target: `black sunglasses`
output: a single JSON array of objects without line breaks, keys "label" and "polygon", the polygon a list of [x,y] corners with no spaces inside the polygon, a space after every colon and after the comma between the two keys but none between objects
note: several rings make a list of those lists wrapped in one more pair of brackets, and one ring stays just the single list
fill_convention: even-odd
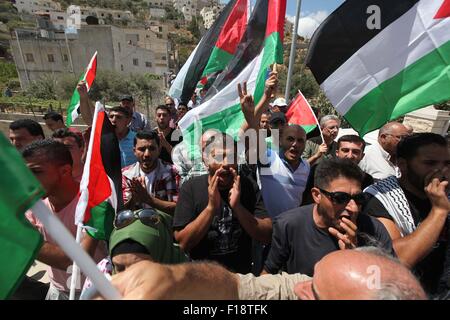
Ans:
[{"label": "black sunglasses", "polygon": [[138,219],[144,224],[151,227],[155,227],[161,220],[159,214],[155,210],[151,209],[141,209],[136,211],[128,210],[124,210],[119,212],[116,216],[114,223],[115,229],[120,229],[125,227],[131,224]]},{"label": "black sunglasses", "polygon": [[321,190],[319,191],[331,199],[332,202],[339,205],[343,205],[348,203],[351,199],[353,199],[357,205],[361,205],[365,204],[368,198],[366,194],[362,192],[354,195],[351,195],[347,193],[343,192],[329,192],[320,188],[317,189]]}]

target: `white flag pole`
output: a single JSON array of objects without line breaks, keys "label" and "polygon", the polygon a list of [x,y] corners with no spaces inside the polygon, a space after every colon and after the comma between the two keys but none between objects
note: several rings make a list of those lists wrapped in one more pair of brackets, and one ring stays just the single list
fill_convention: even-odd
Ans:
[{"label": "white flag pole", "polygon": [[67,229],[62,223],[49,209],[40,199],[31,209],[33,213],[43,224],[46,230],[49,234],[69,257],[80,266],[81,271],[89,278],[102,296],[109,300],[116,300],[121,299],[121,296],[117,290],[111,284],[103,274],[98,270],[96,265],[87,253],[78,245],[73,237]]},{"label": "white flag pole", "polygon": [[[69,300],[75,300],[75,296],[77,283],[79,274],[79,269],[77,264],[74,260],[74,262],[72,266],[72,274],[70,288]],[[78,224],[77,229],[76,238],[76,242],[79,246],[81,242],[82,229],[82,226]]]}]

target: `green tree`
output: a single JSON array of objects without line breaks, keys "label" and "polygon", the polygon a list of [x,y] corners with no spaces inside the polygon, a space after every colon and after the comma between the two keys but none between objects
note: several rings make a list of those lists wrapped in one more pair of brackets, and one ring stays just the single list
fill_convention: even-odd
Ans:
[{"label": "green tree", "polygon": [[192,17],[192,20],[187,28],[189,32],[190,31],[193,36],[197,41],[200,40],[200,31],[198,23],[196,17]]}]

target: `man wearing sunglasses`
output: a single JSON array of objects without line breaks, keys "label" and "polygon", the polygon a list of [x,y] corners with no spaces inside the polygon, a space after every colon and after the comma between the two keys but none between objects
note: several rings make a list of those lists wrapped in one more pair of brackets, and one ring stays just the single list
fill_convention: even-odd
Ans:
[{"label": "man wearing sunglasses", "polygon": [[[348,159],[358,165],[364,156],[364,152],[366,144],[364,140],[357,135],[345,135],[340,137],[337,143],[336,157],[340,159]],[[314,185],[314,181],[315,171],[317,167],[317,164],[312,166],[309,175],[306,187],[303,196],[303,200],[302,205],[306,205],[310,204],[314,202],[312,198],[311,190]],[[364,173],[364,179],[362,183],[362,190],[374,183],[373,177],[366,173]]]},{"label": "man wearing sunglasses", "polygon": [[360,214],[361,207],[365,203],[366,197],[362,192],[361,185],[363,178],[363,173],[356,164],[347,159],[328,159],[321,162],[316,169],[314,185],[312,193],[314,204],[293,209],[279,215],[274,221],[271,248],[262,273],[276,273],[283,270],[289,273],[301,273],[313,277],[315,264],[328,253],[338,250],[352,249],[357,247],[366,245],[374,240],[389,252],[393,252],[390,237],[383,225],[372,217]]},{"label": "man wearing sunglasses", "polygon": [[378,218],[385,226],[393,240],[393,245],[397,255],[403,263],[414,269],[426,291],[431,294],[437,293],[438,289],[439,277],[444,273],[445,255],[449,240],[448,232],[449,228],[447,217],[450,211],[449,191],[450,167],[450,154],[446,139],[438,134],[428,133],[419,133],[404,138],[397,146],[397,163],[401,172],[400,179],[393,176],[379,181],[365,190],[374,196],[368,203],[365,209],[366,213]]}]

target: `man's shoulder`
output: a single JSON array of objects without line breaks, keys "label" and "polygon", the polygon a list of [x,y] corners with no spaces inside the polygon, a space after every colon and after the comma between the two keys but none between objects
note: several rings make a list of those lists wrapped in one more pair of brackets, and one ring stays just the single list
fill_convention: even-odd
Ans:
[{"label": "man's shoulder", "polygon": [[189,179],[184,183],[183,182],[183,186],[194,188],[197,187],[204,185],[205,185],[205,181],[207,186],[208,184],[208,174],[205,174],[201,175],[195,176]]},{"label": "man's shoulder", "polygon": [[275,218],[275,222],[280,225],[298,225],[303,223],[310,219],[308,219],[312,213],[314,205],[313,204],[291,209],[280,214]]},{"label": "man's shoulder", "polygon": [[121,169],[122,173],[122,175],[127,175],[136,173],[136,166],[140,165],[139,164],[139,162],[136,162]]}]

